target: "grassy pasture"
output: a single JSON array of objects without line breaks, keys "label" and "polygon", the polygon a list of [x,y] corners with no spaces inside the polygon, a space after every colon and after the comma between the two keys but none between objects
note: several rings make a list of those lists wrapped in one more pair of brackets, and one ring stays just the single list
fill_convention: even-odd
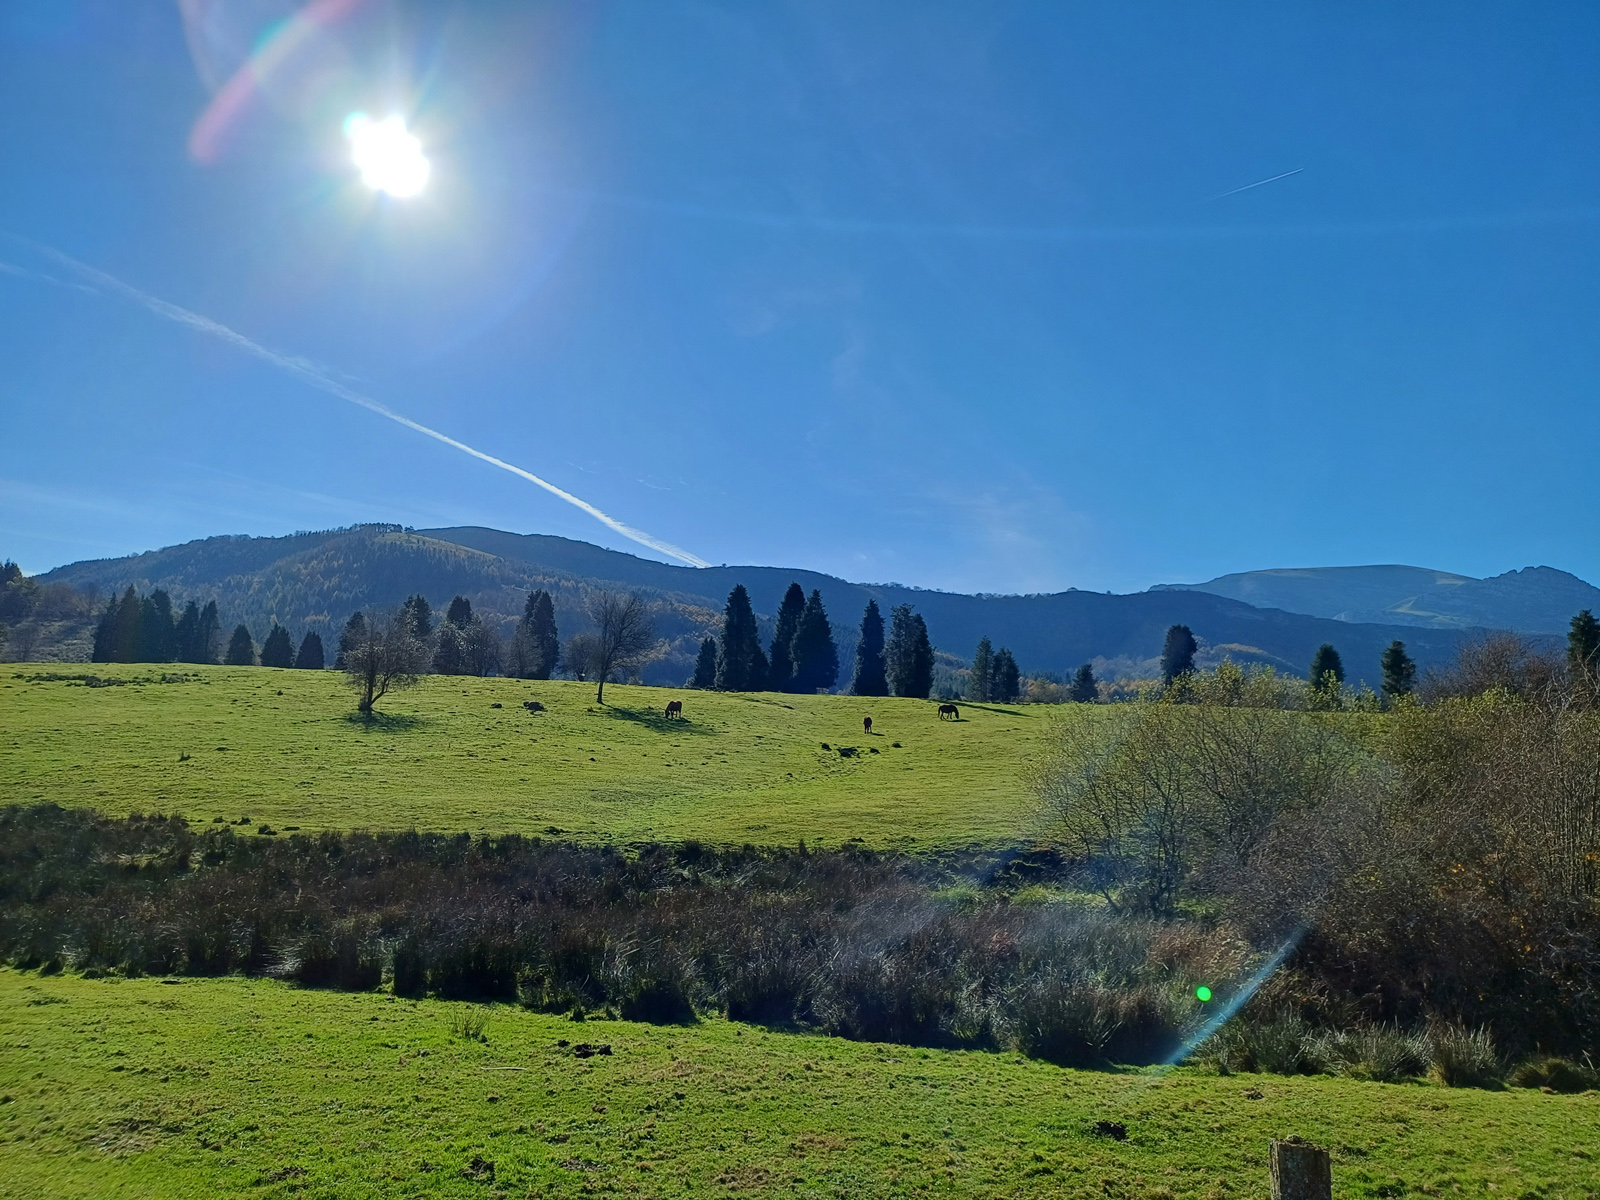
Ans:
[{"label": "grassy pasture", "polygon": [[[1032,832],[1033,806],[1019,775],[1056,711],[1035,707],[962,706],[962,721],[939,721],[933,702],[848,697],[710,693],[608,685],[606,706],[595,706],[592,684],[435,676],[384,701],[372,722],[354,718],[352,695],[334,672],[186,666],[53,665],[0,667],[0,802],[92,807],[109,814],[179,812],[195,822],[250,817],[275,829],[400,829],[540,833],[623,841],[694,838],[717,843],[795,844],[799,839],[923,847],[1007,842]],[[673,697],[684,701],[686,720],[668,720],[661,713]],[[121,686],[83,686],[90,674],[127,681]],[[538,699],[550,711],[530,716],[520,705]],[[872,736],[861,730],[866,714],[876,723]]]},{"label": "grassy pasture", "polygon": [[[1080,1073],[1009,1055],[921,1050],[775,1032],[715,1019],[687,1028],[567,1019],[496,1008],[481,1043],[456,1037],[450,1023],[468,1006],[312,991],[264,981],[101,981],[0,971],[0,1197],[385,1196],[1044,1196],[1224,1200],[1267,1194],[1266,1141],[1295,1132],[1332,1148],[1338,1198],[1471,1195],[1577,1200],[1600,1197],[1600,1097],[1362,1083],[1330,1078]],[[561,1041],[610,1044],[613,1054],[578,1059]],[[1093,1135],[1098,1120],[1124,1122],[1126,1142]]]}]

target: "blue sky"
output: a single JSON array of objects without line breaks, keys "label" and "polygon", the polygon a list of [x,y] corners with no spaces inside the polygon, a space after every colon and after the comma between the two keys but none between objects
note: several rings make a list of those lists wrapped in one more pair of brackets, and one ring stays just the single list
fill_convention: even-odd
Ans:
[{"label": "blue sky", "polygon": [[[51,256],[53,250],[302,362],[330,382],[551,481],[617,519],[712,562],[781,564],[956,590],[1131,589],[1257,567],[1401,561],[1481,576],[1541,562],[1600,579],[1593,512],[1600,438],[1600,9],[1592,5],[536,4],[359,2],[296,46],[250,95],[205,162],[188,145],[213,92],[296,6],[284,0],[191,0],[192,28],[168,0],[9,0],[0,10],[0,549],[32,570],[220,533],[278,533],[367,521],[493,525],[649,552],[538,487],[354,405],[297,373],[156,312]],[[340,128],[352,110],[405,113],[434,168],[428,189],[408,201],[375,196],[356,177]],[[1218,194],[1296,168],[1298,175],[1229,196]]]}]

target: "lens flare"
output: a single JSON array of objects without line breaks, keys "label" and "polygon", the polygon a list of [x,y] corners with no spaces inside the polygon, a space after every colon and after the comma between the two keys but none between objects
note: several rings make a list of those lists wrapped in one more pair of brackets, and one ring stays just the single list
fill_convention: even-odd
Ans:
[{"label": "lens flare", "polygon": [[361,111],[350,115],[344,123],[344,133],[351,144],[352,158],[368,187],[398,197],[413,197],[427,184],[432,165],[423,154],[420,141],[406,129],[404,121],[398,114],[376,121]]},{"label": "lens flare", "polygon": [[1196,998],[1202,1003],[1211,1001],[1213,995],[1212,991],[1208,986],[1201,985],[1195,989]]}]

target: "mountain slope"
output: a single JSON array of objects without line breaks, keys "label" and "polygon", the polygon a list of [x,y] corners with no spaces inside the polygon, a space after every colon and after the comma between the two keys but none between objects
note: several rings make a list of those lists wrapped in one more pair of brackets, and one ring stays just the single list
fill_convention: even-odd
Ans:
[{"label": "mountain slope", "polygon": [[894,605],[909,604],[925,617],[935,646],[966,660],[981,636],[1012,650],[1025,670],[1066,674],[1090,660],[1101,674],[1147,676],[1154,668],[1168,625],[1187,623],[1202,643],[1202,665],[1227,655],[1301,674],[1322,641],[1337,645],[1353,680],[1377,680],[1377,659],[1390,640],[1402,638],[1423,667],[1450,659],[1461,635],[1453,629],[1407,628],[1394,624],[1360,624],[1266,608],[1194,589],[1163,589],[1126,596],[1073,591],[1030,596],[973,596],[881,584],[859,584],[816,572],[759,566],[693,568],[662,563],[572,540],[473,527],[416,531],[392,526],[365,526],[278,538],[210,538],[127,558],[74,563],[41,577],[109,593],[133,585],[142,591],[165,587],[177,601],[217,599],[225,625],[245,621],[259,640],[276,620],[296,635],[310,627],[332,637],[352,611],[390,608],[417,591],[441,608],[455,594],[467,595],[476,610],[508,632],[532,587],[551,590],[563,637],[586,628],[585,601],[600,587],[639,589],[659,605],[658,631],[667,641],[664,654],[642,674],[646,682],[679,684],[689,674],[699,638],[716,630],[726,596],[735,584],[744,583],[770,637],[770,617],[791,580],[821,591],[839,642],[843,679],[847,683],[860,616],[869,599],[876,599],[886,618]]},{"label": "mountain slope", "polygon": [[1549,567],[1531,567],[1485,579],[1402,565],[1261,570],[1225,575],[1203,583],[1157,585],[1152,591],[1195,590],[1255,605],[1350,622],[1381,623],[1443,629],[1496,628],[1531,634],[1564,634],[1573,615],[1584,608],[1600,611],[1600,590],[1571,574]]}]

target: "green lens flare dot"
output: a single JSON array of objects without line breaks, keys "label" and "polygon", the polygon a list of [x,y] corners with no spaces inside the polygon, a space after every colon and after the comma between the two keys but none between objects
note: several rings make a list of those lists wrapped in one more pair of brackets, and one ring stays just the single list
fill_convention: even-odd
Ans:
[{"label": "green lens flare dot", "polygon": [[1212,997],[1212,992],[1210,988],[1203,985],[1196,988],[1195,994],[1198,1000],[1202,1002],[1208,1002]]}]

